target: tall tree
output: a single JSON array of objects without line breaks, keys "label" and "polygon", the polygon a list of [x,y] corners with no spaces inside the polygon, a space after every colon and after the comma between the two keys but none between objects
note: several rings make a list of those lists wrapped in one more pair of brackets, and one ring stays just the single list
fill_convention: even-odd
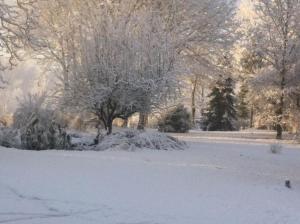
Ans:
[{"label": "tall tree", "polygon": [[[239,117],[244,117],[242,114],[244,113],[239,110],[242,110],[246,109],[245,106],[248,110],[249,126],[251,129],[254,125],[255,111],[256,113],[255,108],[257,108],[257,98],[261,98],[256,93],[258,92],[253,88],[252,87],[256,85],[252,82],[251,82],[253,79],[257,74],[259,70],[263,68],[264,64],[264,62],[263,58],[260,54],[259,52],[255,51],[255,47],[254,49],[244,49],[242,52],[241,57],[239,61],[240,72],[239,73],[243,76],[239,77],[241,78],[241,89],[240,93],[238,97],[239,99],[239,105],[241,101],[245,101],[240,98],[244,98],[244,95],[247,95],[247,103],[241,103],[245,105],[241,107],[239,106],[237,107],[238,111]],[[245,88],[246,88],[247,93],[246,94],[242,93],[245,91],[241,91]]]},{"label": "tall tree", "polygon": [[129,18],[121,12],[111,15],[109,5],[101,5],[100,9],[92,5],[86,11],[82,11],[80,15],[82,21],[79,34],[76,38],[77,44],[76,55],[70,57],[76,66],[71,66],[69,72],[69,80],[67,89],[62,89],[65,101],[65,105],[85,110],[95,114],[100,122],[102,122],[107,130],[107,134],[111,134],[112,130],[112,123],[115,118],[119,118],[126,119],[134,113],[139,112],[147,113],[154,107],[162,102],[176,85],[176,80],[175,59],[176,57],[172,34],[165,29],[165,24],[163,20],[155,10],[149,10],[141,9],[137,11]]},{"label": "tall tree", "polygon": [[[32,56],[40,61],[47,69],[55,72],[61,80],[65,88],[67,88],[69,79],[69,72],[72,66],[76,66],[72,59],[76,54],[76,50],[77,44],[75,37],[79,35],[80,25],[78,15],[79,11],[84,9],[84,2],[87,5],[92,4],[85,1],[72,0],[50,0],[48,1],[34,1],[34,11],[32,18],[34,24],[34,28],[30,33],[31,39],[29,43],[32,50]],[[85,14],[82,14],[83,17]]]},{"label": "tall tree", "polygon": [[220,74],[223,73],[223,68],[219,68],[219,58],[223,57],[224,52],[229,52],[233,45],[236,39],[236,34],[237,22],[235,19],[236,6],[235,1],[211,1],[205,0],[201,1],[189,0],[181,3],[181,8],[185,9],[182,14],[181,33],[180,35],[182,42],[180,49],[184,61],[189,69],[188,70],[190,85],[188,86],[190,93],[192,117],[192,122],[194,125],[197,112],[197,92],[202,93],[203,87],[208,85],[215,81]]},{"label": "tall tree", "polygon": [[248,98],[249,90],[247,84],[248,83],[243,82],[241,86],[240,85],[240,90],[238,95],[237,104],[237,114],[239,118],[243,120],[247,120],[249,117],[249,113]]},{"label": "tall tree", "polygon": [[233,88],[233,81],[231,78],[227,78],[224,80],[219,80],[215,85],[212,90],[211,94],[209,95],[210,99],[209,106],[205,123],[207,127],[207,130],[212,131],[218,131],[216,130],[225,131],[231,131],[235,129],[234,124],[235,119],[236,121],[236,105],[234,93]]},{"label": "tall tree", "polygon": [[213,87],[212,92],[207,96],[211,98],[211,99],[209,102],[209,107],[204,121],[206,130],[210,131],[211,130],[222,130],[223,128],[223,126],[222,121],[224,112],[223,101],[223,97],[220,86],[217,85]]},{"label": "tall tree", "polygon": [[300,45],[299,38],[299,30],[298,21],[300,10],[300,2],[297,0],[278,0],[274,1],[266,0],[255,0],[254,3],[256,16],[258,21],[253,31],[253,35],[255,38],[255,45],[252,44],[251,48],[254,48],[262,56],[266,66],[260,70],[258,79],[260,83],[264,85],[264,88],[272,89],[278,93],[274,94],[278,97],[274,106],[276,117],[276,127],[277,133],[276,138],[281,140],[283,131],[282,122],[285,114],[287,91],[287,84],[289,81],[289,76],[299,57],[299,49]]},{"label": "tall tree", "polygon": [[[148,43],[143,43],[147,45],[149,56],[147,60],[151,63],[153,51],[155,50],[150,47],[151,44],[158,45],[151,41],[155,35],[163,30],[166,34],[172,32],[172,42],[174,39],[176,26],[175,17],[176,12],[177,0],[156,0],[152,1],[146,0],[124,0],[118,1],[96,0],[51,0],[47,1],[37,1],[36,6],[35,20],[36,28],[32,33],[33,41],[31,41],[34,54],[46,64],[55,69],[57,73],[61,76],[63,87],[67,90],[73,71],[78,69],[78,64],[76,58],[81,57],[79,50],[82,44],[80,40],[93,27],[99,28],[99,23],[122,23],[124,31],[132,29],[136,32],[142,27],[138,26],[134,27],[133,21],[143,20],[144,12],[152,13],[151,17],[148,15],[147,27],[152,27],[147,29],[149,36],[147,37]],[[148,111],[155,107],[160,100],[156,100],[162,97],[157,93],[152,92],[153,97],[149,98],[149,92],[144,99],[145,105],[140,113],[142,118],[139,127],[143,128],[146,120]],[[160,18],[160,21],[163,26],[161,30],[157,30],[155,17]],[[102,30],[92,31],[95,33],[106,32],[105,24]],[[164,34],[160,32],[161,41],[169,36]],[[161,70],[157,68],[157,77],[160,76]],[[157,59],[164,56],[156,54]],[[142,75],[148,76],[147,70]],[[141,36],[147,34],[140,32]],[[169,70],[173,69],[171,64]],[[118,35],[123,35],[121,31]],[[145,65],[144,68],[150,70]],[[154,67],[150,68],[154,71]],[[146,63],[145,61],[140,63]]]}]

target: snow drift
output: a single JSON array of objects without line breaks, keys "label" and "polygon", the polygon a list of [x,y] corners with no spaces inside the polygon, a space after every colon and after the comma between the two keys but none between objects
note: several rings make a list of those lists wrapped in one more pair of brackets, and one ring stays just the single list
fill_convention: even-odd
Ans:
[{"label": "snow drift", "polygon": [[121,150],[132,151],[140,149],[161,150],[183,150],[187,147],[186,143],[175,138],[162,133],[152,132],[151,133],[147,132],[143,132],[135,130],[125,130],[127,131],[118,132],[107,136],[103,136],[100,140],[100,142],[98,145],[86,144],[84,145],[80,143],[80,139],[77,139],[77,143],[74,148],[78,150],[92,150],[96,151],[113,150]]}]

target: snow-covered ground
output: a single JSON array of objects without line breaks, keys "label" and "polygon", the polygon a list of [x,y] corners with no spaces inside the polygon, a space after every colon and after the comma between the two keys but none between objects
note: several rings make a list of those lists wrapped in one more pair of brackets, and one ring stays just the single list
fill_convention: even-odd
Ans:
[{"label": "snow-covered ground", "polygon": [[[231,143],[225,142],[209,143],[210,139],[205,140],[185,137],[191,147],[184,151],[158,151],[142,150],[133,152],[119,151],[89,152],[55,151],[34,152],[0,148],[0,223],[45,224],[87,224],[91,223],[104,224],[234,224],[285,224],[300,224],[300,149],[296,146],[285,146],[281,154],[270,154],[269,145],[249,142],[245,144],[237,142]],[[289,189],[284,186],[285,179],[291,179],[293,189]]]},{"label": "snow-covered ground", "polygon": [[[248,130],[236,131],[210,131],[192,130],[186,134],[172,134],[178,137],[182,137],[186,139],[199,141],[203,140],[206,141],[208,140],[216,142],[244,142],[242,143],[248,142],[255,143],[253,142],[260,143],[272,143],[276,142],[276,131],[261,130],[247,129]],[[280,142],[287,144],[298,144],[300,139],[296,135],[287,132],[283,132],[283,140]]]}]

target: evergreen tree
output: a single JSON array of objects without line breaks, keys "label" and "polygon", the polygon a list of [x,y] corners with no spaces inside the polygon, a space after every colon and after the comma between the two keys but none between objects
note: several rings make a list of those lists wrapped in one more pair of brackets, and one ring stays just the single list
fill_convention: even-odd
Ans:
[{"label": "evergreen tree", "polygon": [[237,113],[238,117],[243,120],[247,120],[249,117],[249,110],[248,105],[247,98],[249,91],[246,83],[243,83],[240,88],[240,91],[238,95]]},{"label": "evergreen tree", "polygon": [[224,108],[223,123],[223,129],[225,130],[229,130],[231,131],[235,129],[233,122],[236,120],[236,107],[235,100],[236,102],[235,95],[233,88],[233,81],[231,78],[227,78],[225,81],[224,89],[223,90],[224,102],[223,106]]},{"label": "evergreen tree", "polygon": [[212,131],[231,131],[235,129],[233,122],[236,120],[235,97],[233,89],[233,80],[230,78],[228,78],[224,81],[218,81],[212,90],[211,94],[209,96],[211,99],[209,103],[209,107],[206,116],[206,120],[204,124],[207,130]]},{"label": "evergreen tree", "polygon": [[221,90],[217,82],[217,85],[213,88],[211,93],[208,97],[212,98],[211,99],[209,103],[209,106],[208,111],[206,114],[206,118],[205,125],[207,130],[220,130],[222,127],[222,119],[224,112],[224,107],[222,106],[223,102],[223,98]]}]

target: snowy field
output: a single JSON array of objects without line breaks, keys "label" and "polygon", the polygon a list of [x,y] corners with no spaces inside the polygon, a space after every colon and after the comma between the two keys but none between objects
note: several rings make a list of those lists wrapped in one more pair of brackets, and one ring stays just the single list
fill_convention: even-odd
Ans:
[{"label": "snowy field", "polygon": [[[174,136],[179,137],[193,141],[198,141],[198,142],[202,140],[206,141],[208,140],[216,142],[238,142],[247,143],[245,142],[254,143],[262,143],[267,144],[276,143],[276,131],[260,130],[246,129],[248,130],[236,131],[206,131],[192,130],[187,134],[173,134]],[[291,134],[287,132],[283,132],[283,140],[281,140],[282,143],[289,144],[299,143],[299,139],[296,138],[295,134]]]},{"label": "snowy field", "polygon": [[[228,224],[300,224],[300,149],[294,145],[285,145],[281,154],[270,154],[269,145],[255,142],[242,143],[238,142],[220,142],[210,143],[210,139],[196,138],[196,136],[184,136],[190,146],[186,151],[149,151],[143,150],[134,152],[116,151],[94,152],[51,151],[37,152],[16,150],[0,148],[0,223],[45,224],[87,224],[91,223],[104,224]],[[290,179],[292,183],[292,190],[284,186],[285,179]]]}]

